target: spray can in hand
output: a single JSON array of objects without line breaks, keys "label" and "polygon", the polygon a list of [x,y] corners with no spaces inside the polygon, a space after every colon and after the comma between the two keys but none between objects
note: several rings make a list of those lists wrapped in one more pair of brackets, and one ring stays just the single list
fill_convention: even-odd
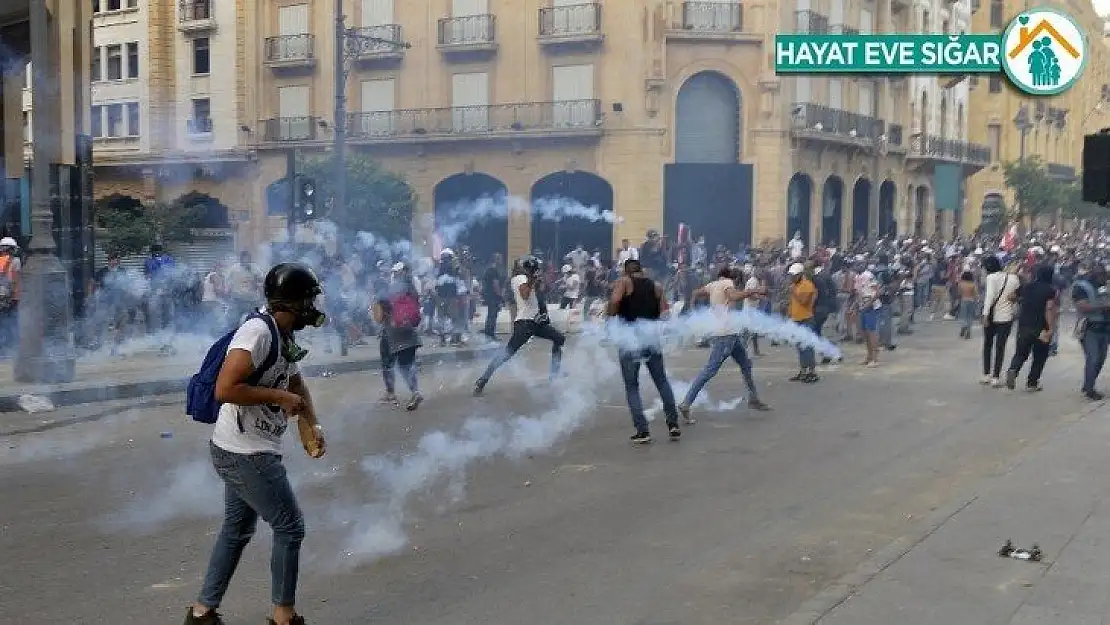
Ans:
[{"label": "spray can in hand", "polygon": [[312,426],[306,419],[298,417],[297,424],[300,437],[303,446],[308,456],[312,458],[320,458],[324,453],[324,448],[322,444],[322,428],[318,425]]}]

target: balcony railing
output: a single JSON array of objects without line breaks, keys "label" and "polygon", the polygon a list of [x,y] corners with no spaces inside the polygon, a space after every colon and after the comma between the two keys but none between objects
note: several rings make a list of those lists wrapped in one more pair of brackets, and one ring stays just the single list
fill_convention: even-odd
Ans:
[{"label": "balcony railing", "polygon": [[265,60],[267,64],[278,66],[289,66],[315,64],[314,35],[308,34],[299,34],[297,35],[285,35],[270,37],[265,40]]},{"label": "balcony railing", "polygon": [[692,31],[714,33],[730,33],[743,31],[743,15],[742,6],[740,1],[720,2],[691,1],[682,3],[682,25],[683,29]]},{"label": "balcony railing", "polygon": [[186,32],[206,30],[215,28],[215,21],[212,6],[212,0],[180,0],[179,29]]},{"label": "balcony railing", "polygon": [[877,140],[885,133],[885,122],[875,117],[812,103],[794,103],[793,108],[793,129],[796,133],[810,135],[817,137],[828,135],[842,140],[872,142]]},{"label": "balcony railing", "polygon": [[483,49],[495,45],[496,16],[486,14],[456,17],[441,18],[438,23],[438,46],[445,48],[458,48]]},{"label": "balcony railing", "polygon": [[295,141],[312,141],[319,138],[320,119],[316,117],[308,116],[299,116],[295,117],[285,117],[263,120],[263,137],[265,141],[272,142]]},{"label": "balcony railing", "polygon": [[797,33],[816,34],[827,34],[829,31],[829,18],[823,14],[810,10],[803,10],[795,12],[795,30]]},{"label": "balcony railing", "polygon": [[395,24],[364,27],[353,29],[353,36],[348,38],[348,51],[353,46],[360,60],[390,58],[401,58],[404,50],[403,46],[402,27]]},{"label": "balcony railing", "polygon": [[991,162],[991,150],[986,146],[969,142],[932,135],[915,134],[911,138],[909,156],[918,158],[950,160],[975,165],[985,166]]},{"label": "balcony railing", "polygon": [[828,34],[845,35],[859,35],[860,33],[859,28],[843,23],[829,25]]},{"label": "balcony railing", "polygon": [[523,134],[543,135],[547,133],[558,134],[599,133],[603,117],[599,99],[526,103],[352,113],[349,117],[348,135],[355,140],[384,140],[402,138],[459,138]]},{"label": "balcony railing", "polygon": [[188,135],[200,135],[211,134],[213,131],[213,120],[210,118],[200,118],[196,119],[190,119],[186,122]]},{"label": "balcony railing", "polygon": [[1051,162],[1046,165],[1047,172],[1050,177],[1058,180],[1071,181],[1077,178],[1076,170],[1073,166]]},{"label": "balcony railing", "polygon": [[539,9],[539,34],[541,38],[565,40],[587,37],[597,37],[601,35],[601,5],[595,2],[587,2],[580,4],[545,7]]}]

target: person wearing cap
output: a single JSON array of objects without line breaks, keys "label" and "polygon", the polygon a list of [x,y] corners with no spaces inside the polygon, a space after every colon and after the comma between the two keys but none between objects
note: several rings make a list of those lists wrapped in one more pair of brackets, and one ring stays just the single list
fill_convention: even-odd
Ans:
[{"label": "person wearing cap", "polygon": [[[793,263],[788,269],[788,275],[791,281],[788,292],[787,311],[790,319],[796,323],[812,330],[814,329],[815,309],[817,290],[813,282],[805,276],[805,266],[801,263]],[[798,346],[800,371],[790,380],[810,383],[817,382],[819,378],[816,373],[816,357],[813,347],[804,346]]]},{"label": "person wearing cap", "polygon": [[581,278],[572,264],[567,264],[562,267],[562,281],[563,295],[560,304],[560,310],[573,309],[576,305],[580,298],[581,292]]},{"label": "person wearing cap", "polygon": [[15,345],[18,331],[16,319],[21,292],[21,261],[16,254],[19,246],[13,237],[5,237],[0,240],[0,340],[0,349]]}]

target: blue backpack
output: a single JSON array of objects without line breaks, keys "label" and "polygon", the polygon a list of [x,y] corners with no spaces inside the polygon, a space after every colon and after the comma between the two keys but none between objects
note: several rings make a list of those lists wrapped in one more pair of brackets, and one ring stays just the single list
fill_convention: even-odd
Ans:
[{"label": "blue backpack", "polygon": [[[217,378],[225,360],[228,348],[238,328],[218,339],[209,349],[199,371],[191,377],[187,387],[186,412],[195,421],[210,425],[216,423],[221,405],[215,398],[215,387]],[[270,329],[271,339],[269,352],[261,365],[255,369],[247,379],[247,384],[255,386],[259,383],[262,377],[277,361],[280,344],[280,337],[275,323],[270,315],[256,312],[246,316],[243,323],[255,318],[263,319]]]}]

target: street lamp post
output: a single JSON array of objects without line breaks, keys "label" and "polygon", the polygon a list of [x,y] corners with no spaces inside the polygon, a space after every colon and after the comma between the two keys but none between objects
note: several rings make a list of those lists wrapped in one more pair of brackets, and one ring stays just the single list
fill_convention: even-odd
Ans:
[{"label": "street lamp post", "polygon": [[346,26],[343,8],[344,0],[335,0],[335,44],[334,71],[335,89],[334,149],[334,188],[333,221],[341,222],[345,216],[346,208],[346,143],[347,127],[346,84],[350,72],[349,63],[357,58],[364,45],[371,43],[400,48],[410,48],[410,43],[366,35]]},{"label": "street lamp post", "polygon": [[[61,104],[47,102],[60,98],[58,93],[48,94],[40,79],[32,84],[33,96],[43,105],[39,114],[33,115],[33,162],[31,174],[31,215],[32,237],[29,244],[30,256],[23,271],[23,290],[19,308],[19,350],[14,366],[14,379],[18,382],[47,384],[73,381],[75,374],[75,356],[70,335],[72,328],[69,276],[57,255],[57,248],[53,236],[53,206],[61,194],[69,194],[69,189],[59,189],[56,182],[51,182],[51,173],[60,143],[57,133],[64,132],[53,123],[53,114]],[[57,52],[51,49],[50,17],[45,0],[31,0],[30,7],[31,62],[37,73],[57,79],[57,75],[50,74],[51,69],[59,70]]]}]

